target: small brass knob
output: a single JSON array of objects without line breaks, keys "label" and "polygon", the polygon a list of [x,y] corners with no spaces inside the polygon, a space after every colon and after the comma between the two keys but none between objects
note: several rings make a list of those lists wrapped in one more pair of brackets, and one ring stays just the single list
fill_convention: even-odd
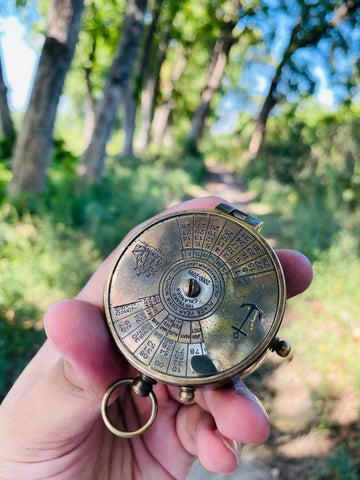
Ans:
[{"label": "small brass knob", "polygon": [[276,337],[271,347],[271,350],[276,352],[279,356],[284,358],[286,357],[290,354],[291,348],[291,344],[285,340],[281,340],[277,337]]},{"label": "small brass knob", "polygon": [[179,394],[179,400],[185,403],[189,403],[193,401],[194,397],[194,389],[190,387],[181,387]]},{"label": "small brass knob", "polygon": [[135,393],[140,396],[145,397],[149,396],[150,392],[152,392],[152,388],[155,383],[157,382],[150,378],[145,375],[140,374],[140,375],[133,380],[132,384],[132,388]]}]

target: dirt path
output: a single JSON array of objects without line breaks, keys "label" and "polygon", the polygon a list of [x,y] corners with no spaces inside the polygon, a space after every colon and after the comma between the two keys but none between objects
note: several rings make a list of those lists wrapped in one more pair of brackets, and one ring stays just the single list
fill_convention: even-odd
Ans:
[{"label": "dirt path", "polygon": [[235,206],[248,212],[251,210],[251,204],[256,200],[256,196],[254,192],[248,191],[243,180],[235,175],[224,166],[215,164],[207,166],[207,177],[204,189],[204,194],[221,196],[226,198],[230,204]]},{"label": "dirt path", "polygon": [[[187,480],[233,480],[237,479],[246,480],[268,480],[277,478],[271,467],[266,461],[266,451],[261,446],[261,451],[255,447],[249,447],[247,446],[242,448],[241,463],[237,471],[232,474],[227,475],[211,473],[204,469],[198,460],[194,465]],[[255,194],[247,190],[245,185],[241,178],[237,177],[223,166],[219,165],[210,165],[207,167],[208,173],[203,195],[214,195],[223,197],[230,203],[239,209],[249,213],[251,210],[251,205],[256,199]]]},{"label": "dirt path", "polygon": [[[257,395],[261,400],[269,414],[272,428],[271,436],[265,445],[257,447],[253,446],[244,446],[242,450],[241,463],[237,471],[229,475],[216,474],[206,471],[199,462],[195,463],[187,480],[308,480],[313,477],[311,473],[316,462],[320,462],[330,451],[332,444],[328,437],[328,432],[321,432],[316,426],[316,411],[311,394],[311,381],[316,383],[317,379],[305,380],[304,368],[301,359],[281,360],[273,354],[260,369],[244,381]],[[208,167],[208,177],[203,194],[222,196],[238,208],[252,214],[258,214],[259,206],[256,202],[256,197],[254,193],[247,190],[242,180],[222,166],[214,165]],[[290,310],[285,318],[284,322],[292,321]]]}]

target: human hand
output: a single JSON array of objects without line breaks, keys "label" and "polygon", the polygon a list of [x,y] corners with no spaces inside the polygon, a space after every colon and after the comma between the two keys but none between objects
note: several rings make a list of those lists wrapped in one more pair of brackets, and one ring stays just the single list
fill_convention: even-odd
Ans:
[{"label": "human hand", "polygon": [[[236,458],[227,446],[228,438],[243,443],[259,444],[266,440],[269,432],[269,422],[266,414],[255,396],[244,385],[235,391],[231,388],[197,390],[194,403],[185,406],[177,401],[177,388],[158,384],[154,387],[159,405],[158,417],[151,429],[142,436],[129,440],[116,437],[107,430],[100,415],[100,404],[106,388],[117,379],[134,376],[135,372],[114,348],[104,322],[102,301],[104,284],[114,253],[100,267],[75,299],[61,302],[50,307],[45,316],[45,328],[49,338],[18,379],[0,407],[0,480],[37,480],[41,479],[74,480],[113,480],[122,478],[145,479],[184,479],[196,456],[209,471],[230,472],[236,468]],[[295,251],[283,250],[277,252],[285,274],[288,296],[294,296],[307,288],[312,278],[312,270],[307,258]],[[148,411],[143,411],[144,399],[140,402],[125,392],[121,398],[121,413],[127,417],[138,416],[141,421],[148,416]],[[213,208],[224,200],[214,197],[194,200],[175,206],[171,210],[183,210],[187,208]]]}]

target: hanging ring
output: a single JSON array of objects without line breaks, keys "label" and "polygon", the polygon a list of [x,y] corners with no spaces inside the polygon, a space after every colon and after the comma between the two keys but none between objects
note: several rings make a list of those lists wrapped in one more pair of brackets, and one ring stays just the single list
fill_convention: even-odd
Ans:
[{"label": "hanging ring", "polygon": [[155,394],[151,389],[148,394],[152,403],[152,407],[150,416],[147,422],[143,426],[136,430],[130,431],[124,431],[119,429],[113,425],[109,418],[107,410],[108,408],[108,402],[111,395],[116,389],[123,385],[128,384],[133,384],[133,378],[126,378],[118,381],[111,385],[107,390],[103,398],[101,408],[102,417],[105,424],[110,431],[114,434],[120,437],[125,438],[132,438],[141,435],[147,431],[152,425],[156,417],[158,408],[158,403]]}]

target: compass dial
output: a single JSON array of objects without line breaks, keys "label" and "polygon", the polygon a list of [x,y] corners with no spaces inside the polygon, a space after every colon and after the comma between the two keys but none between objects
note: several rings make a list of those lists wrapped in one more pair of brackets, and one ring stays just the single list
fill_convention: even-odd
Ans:
[{"label": "compass dial", "polygon": [[108,325],[118,347],[131,364],[154,379],[177,385],[205,385],[228,379],[235,374],[246,372],[264,356],[279,327],[284,310],[285,290],[281,267],[272,249],[252,226],[228,214],[215,209],[211,211],[198,210],[174,213],[163,217],[149,224],[139,233],[134,236],[120,249],[110,275],[105,291],[105,307]]}]

